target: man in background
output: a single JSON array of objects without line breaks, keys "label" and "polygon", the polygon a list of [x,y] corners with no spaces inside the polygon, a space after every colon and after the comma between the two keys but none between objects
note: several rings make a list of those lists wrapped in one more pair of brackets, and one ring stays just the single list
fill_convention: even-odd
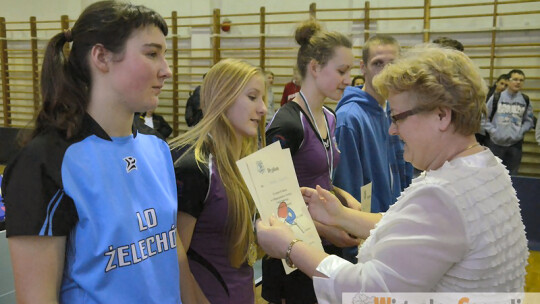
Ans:
[{"label": "man in background", "polygon": [[454,49],[459,51],[464,52],[464,47],[462,43],[457,40],[447,37],[441,36],[443,37],[438,37],[437,39],[433,40],[433,43],[437,44],[443,47],[446,47]]},{"label": "man in background", "polygon": [[[372,84],[373,79],[386,65],[391,63],[399,56],[400,50],[399,44],[393,37],[385,35],[377,35],[370,38],[364,45],[360,66],[365,78],[364,86],[348,86],[336,108],[337,119],[336,138],[341,155],[334,179],[334,185],[345,190],[355,197],[358,201],[362,201],[361,187],[371,184],[371,213],[386,212],[404,189],[410,184],[413,172],[412,166],[403,160],[403,144],[399,137],[389,135],[388,131],[391,123],[390,116],[390,109],[386,100],[375,91]],[[344,250],[345,257],[353,262],[358,248]]]},{"label": "man in background", "polygon": [[488,148],[498,157],[499,157],[510,172],[511,175],[517,175],[519,170],[522,156],[522,146],[525,133],[534,127],[534,122],[533,109],[529,97],[521,92],[525,79],[523,71],[515,69],[507,73],[510,77],[507,89],[499,94],[495,94],[488,100],[487,107],[487,117],[484,121],[483,128],[489,136],[487,143]]},{"label": "man in background", "polygon": [[265,78],[267,91],[267,107],[266,122],[269,123],[273,117],[275,113],[274,96],[272,88],[274,80],[274,73],[270,71],[265,71],[264,74],[265,74]]}]

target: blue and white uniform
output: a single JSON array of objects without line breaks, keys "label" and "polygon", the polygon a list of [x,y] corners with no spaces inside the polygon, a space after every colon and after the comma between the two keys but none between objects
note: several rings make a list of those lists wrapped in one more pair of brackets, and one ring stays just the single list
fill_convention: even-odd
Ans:
[{"label": "blue and white uniform", "polygon": [[176,248],[177,201],[173,166],[168,144],[145,128],[133,129],[133,135],[111,138],[88,114],[84,119],[82,133],[71,140],[67,140],[55,130],[44,132],[33,139],[6,169],[2,188],[6,205],[7,237],[30,235],[35,236],[66,236],[65,264],[59,299],[63,303],[180,303],[179,276]]}]

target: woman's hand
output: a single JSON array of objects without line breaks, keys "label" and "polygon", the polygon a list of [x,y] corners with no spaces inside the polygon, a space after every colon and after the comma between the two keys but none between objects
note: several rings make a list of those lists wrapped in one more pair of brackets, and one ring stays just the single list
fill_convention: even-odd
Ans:
[{"label": "woman's hand", "polygon": [[357,246],[360,244],[360,240],[350,235],[346,232],[337,227],[325,225],[319,222],[314,221],[315,226],[319,235],[329,241],[334,245],[341,248],[348,247]]},{"label": "woman's hand", "polygon": [[286,251],[291,241],[295,239],[295,236],[292,230],[285,224],[279,221],[275,216],[271,216],[269,220],[269,225],[264,224],[261,219],[257,220],[256,225],[256,231],[258,244],[269,256],[281,259],[285,258]]},{"label": "woman's hand", "polygon": [[335,226],[339,225],[339,217],[342,215],[344,207],[336,196],[317,185],[316,189],[301,187],[301,190],[304,200],[313,219],[326,225]]}]

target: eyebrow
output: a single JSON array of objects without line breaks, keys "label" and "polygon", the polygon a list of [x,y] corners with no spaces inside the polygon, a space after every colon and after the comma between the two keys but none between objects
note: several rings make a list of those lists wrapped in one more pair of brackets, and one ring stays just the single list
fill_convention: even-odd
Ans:
[{"label": "eyebrow", "polygon": [[252,91],[256,91],[257,93],[261,93],[262,91],[256,88],[249,88],[247,92],[247,93],[251,93]]},{"label": "eyebrow", "polygon": [[161,50],[163,49],[163,46],[161,44],[157,43],[147,43],[142,46],[147,47],[153,47],[157,48]]}]

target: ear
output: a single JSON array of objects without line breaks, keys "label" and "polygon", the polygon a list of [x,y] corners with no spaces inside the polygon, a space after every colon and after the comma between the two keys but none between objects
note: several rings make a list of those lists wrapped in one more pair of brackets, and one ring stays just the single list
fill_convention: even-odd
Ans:
[{"label": "ear", "polygon": [[366,71],[366,66],[363,60],[361,58],[360,63],[360,70],[361,70],[363,75],[365,75]]},{"label": "ear", "polygon": [[103,73],[107,73],[110,68],[110,64],[112,61],[112,56],[114,55],[101,44],[97,44],[92,47],[90,54],[90,60],[91,66],[94,66],[98,70]]},{"label": "ear", "polygon": [[314,59],[312,59],[309,63],[307,67],[307,74],[312,74],[312,76],[315,76],[318,72],[320,70],[320,66],[316,60]]},{"label": "ear", "polygon": [[450,108],[444,107],[439,107],[437,111],[438,118],[439,124],[439,130],[442,131],[446,131],[450,128],[452,119],[452,112]]}]

